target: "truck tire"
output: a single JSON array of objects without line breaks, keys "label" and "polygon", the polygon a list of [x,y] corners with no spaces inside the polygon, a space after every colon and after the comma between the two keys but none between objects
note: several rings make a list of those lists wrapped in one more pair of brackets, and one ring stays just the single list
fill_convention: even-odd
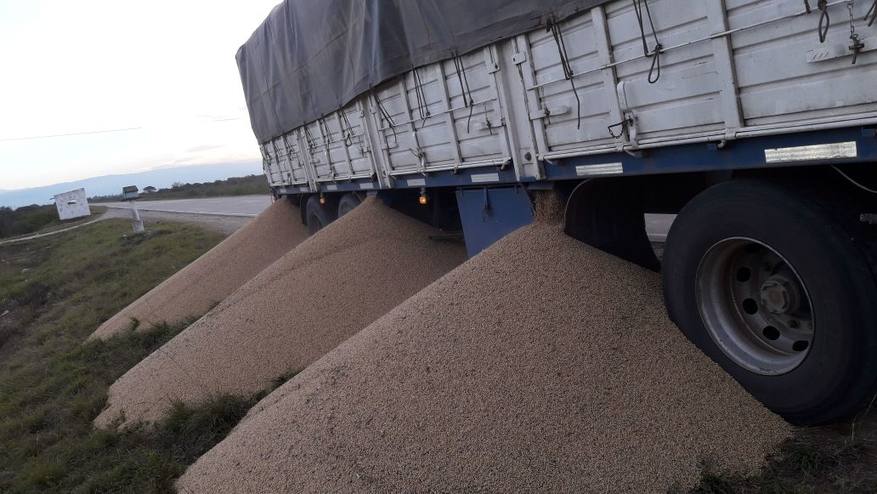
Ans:
[{"label": "truck tire", "polygon": [[815,425],[849,417],[870,401],[877,386],[877,285],[863,248],[846,222],[839,221],[834,210],[804,194],[770,182],[748,179],[728,181],[705,190],[684,207],[670,230],[663,263],[664,296],[669,315],[687,337],[767,407],[795,425]]},{"label": "truck tire", "polygon": [[325,204],[320,204],[319,196],[313,195],[307,199],[306,208],[306,223],[309,233],[312,234],[327,226],[336,219],[336,206],[334,201],[327,197]]},{"label": "truck tire", "polygon": [[354,193],[348,193],[343,195],[339,201],[338,206],[338,211],[337,215],[339,218],[343,216],[358,206],[361,202],[360,198]]}]

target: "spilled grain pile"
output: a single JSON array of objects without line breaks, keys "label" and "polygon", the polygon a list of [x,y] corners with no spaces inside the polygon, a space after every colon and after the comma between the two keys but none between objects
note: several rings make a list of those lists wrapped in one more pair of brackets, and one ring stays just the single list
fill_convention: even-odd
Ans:
[{"label": "spilled grain pile", "polygon": [[232,434],[193,465],[177,484],[182,492],[524,492],[666,492],[669,486],[690,487],[698,480],[702,459],[720,470],[748,471],[758,467],[767,451],[790,432],[783,421],[762,407],[683,337],[664,314],[658,276],[566,237],[558,227],[541,222],[518,230],[405,302],[303,371],[257,405]]},{"label": "spilled grain pile", "polygon": [[308,232],[301,222],[299,209],[287,200],[279,200],[253,220],[196,260],[139,298],[100,326],[89,338],[103,338],[111,336],[129,327],[134,319],[140,322],[139,328],[146,329],[161,322],[174,323],[203,314],[306,238]]},{"label": "spilled grain pile", "polygon": [[174,400],[197,402],[217,393],[249,394],[262,389],[279,376],[302,369],[409,297],[465,260],[465,250],[462,244],[436,241],[428,238],[439,231],[399,213],[374,200],[367,200],[357,208],[304,242],[264,271],[164,346],[129,371],[110,388],[107,409],[95,420],[97,426],[106,426],[122,414],[128,420],[152,421],[160,417]]}]

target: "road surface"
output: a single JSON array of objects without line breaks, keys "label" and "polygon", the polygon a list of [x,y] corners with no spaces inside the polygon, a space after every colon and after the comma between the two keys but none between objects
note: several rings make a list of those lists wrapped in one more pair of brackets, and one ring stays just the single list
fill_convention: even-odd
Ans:
[{"label": "road surface", "polygon": [[[134,205],[141,211],[153,211],[171,213],[183,213],[188,214],[251,217],[255,216],[271,205],[271,195],[248,195],[242,196],[169,200],[159,200],[153,201],[137,200]],[[133,204],[129,202],[110,202],[100,204],[110,208],[131,209]]]},{"label": "road surface", "polygon": [[[271,195],[248,195],[243,196],[149,201],[135,201],[145,220],[173,220],[194,222],[229,235],[252,217],[256,216],[271,204]],[[662,244],[676,215],[660,214],[646,214],[646,227],[650,240],[656,244]],[[102,219],[114,217],[128,217],[128,210],[132,208],[132,202],[111,202],[100,204],[110,208]],[[39,237],[44,235],[35,235],[31,237],[15,239],[12,241],[20,241]],[[656,245],[656,249],[660,249],[661,245]]]},{"label": "road surface", "polygon": [[[199,215],[210,215],[251,217],[255,216],[270,205],[272,199],[267,195],[251,195],[244,196],[190,199],[151,201],[137,201],[136,205],[140,211],[155,211],[171,213],[183,213]],[[664,242],[675,215],[665,214],[646,214],[646,228],[650,239],[654,242]],[[131,208],[131,203],[125,202],[103,203],[110,208]]]}]

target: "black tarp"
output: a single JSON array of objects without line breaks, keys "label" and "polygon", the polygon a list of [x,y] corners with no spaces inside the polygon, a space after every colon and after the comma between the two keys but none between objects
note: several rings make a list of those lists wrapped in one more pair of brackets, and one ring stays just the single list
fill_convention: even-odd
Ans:
[{"label": "black tarp", "polygon": [[339,109],[360,95],[383,82],[423,65],[446,59],[531,30],[546,26],[551,19],[560,20],[610,0],[286,0],[275,8],[237,53],[237,60],[253,129],[258,141],[262,143]]}]

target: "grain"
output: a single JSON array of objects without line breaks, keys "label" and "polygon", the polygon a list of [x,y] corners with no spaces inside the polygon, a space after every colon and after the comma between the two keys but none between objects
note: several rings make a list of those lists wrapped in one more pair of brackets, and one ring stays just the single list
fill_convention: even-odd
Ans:
[{"label": "grain", "polygon": [[299,209],[287,200],[279,200],[250,222],[193,262],[133,302],[99,326],[89,338],[106,338],[129,328],[135,319],[139,322],[138,329],[143,330],[163,322],[174,324],[203,314],[307,237],[307,231],[301,222]]},{"label": "grain", "polygon": [[425,289],[323,357],[259,403],[230,436],[198,460],[177,483],[182,492],[666,492],[669,487],[688,488],[697,483],[704,460],[720,471],[748,472],[758,468],[767,452],[790,433],[787,424],[751,398],[738,384],[688,342],[664,314],[659,276],[565,236],[550,214],[553,224],[537,223],[518,230]]},{"label": "grain", "polygon": [[96,426],[105,427],[122,414],[127,421],[153,421],[160,418],[174,400],[195,403],[219,393],[248,394],[261,390],[279,376],[302,369],[409,297],[465,260],[465,250],[463,244],[434,241],[428,237],[438,231],[391,209],[370,198],[357,208],[307,240],[273,264],[180,334],[129,371],[110,387],[107,409],[96,419]]}]

